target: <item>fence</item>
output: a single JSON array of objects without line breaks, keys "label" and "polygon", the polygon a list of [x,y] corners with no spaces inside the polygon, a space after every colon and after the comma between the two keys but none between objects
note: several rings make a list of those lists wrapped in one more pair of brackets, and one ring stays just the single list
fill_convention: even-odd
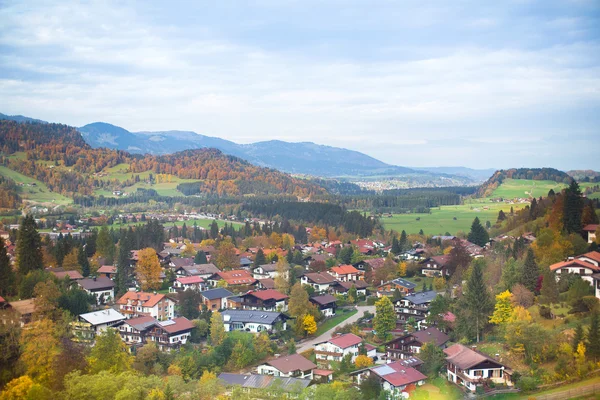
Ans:
[{"label": "fence", "polygon": [[600,393],[600,384],[598,383],[596,384],[588,385],[559,392],[550,394],[538,395],[532,395],[527,398],[530,400],[558,400],[578,398],[595,394]]}]

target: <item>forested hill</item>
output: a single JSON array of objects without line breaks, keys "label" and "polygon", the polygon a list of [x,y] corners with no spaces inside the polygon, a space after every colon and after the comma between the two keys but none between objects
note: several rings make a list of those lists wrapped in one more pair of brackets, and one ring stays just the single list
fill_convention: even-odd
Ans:
[{"label": "forested hill", "polygon": [[[163,156],[133,155],[127,152],[111,149],[90,147],[75,128],[60,124],[24,123],[0,119],[0,164],[12,170],[45,183],[51,191],[70,197],[77,195],[91,196],[99,189],[113,190],[116,185],[133,185],[142,179],[151,180],[156,178],[186,180],[187,184],[199,186],[198,192],[222,195],[263,194],[275,192],[303,197],[324,193],[325,189],[311,182],[295,178],[275,170],[255,166],[237,157],[224,155],[221,151],[214,149],[201,149],[185,151]],[[110,169],[117,166],[124,168],[129,176],[127,182],[118,181],[109,173]]]},{"label": "forested hill", "polygon": [[494,173],[491,178],[481,185],[477,193],[478,197],[487,197],[491,196],[495,189],[499,187],[505,179],[516,179],[539,180],[547,180],[568,184],[572,178],[566,173],[553,168],[521,168],[517,169],[498,170]]}]

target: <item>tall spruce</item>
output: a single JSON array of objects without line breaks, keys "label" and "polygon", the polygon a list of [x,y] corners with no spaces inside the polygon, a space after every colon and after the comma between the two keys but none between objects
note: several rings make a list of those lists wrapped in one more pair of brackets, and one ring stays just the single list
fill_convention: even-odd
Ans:
[{"label": "tall spruce", "polygon": [[596,361],[600,358],[600,326],[599,315],[597,311],[592,313],[590,324],[587,336],[587,340],[586,355],[590,358]]},{"label": "tall spruce", "polygon": [[483,278],[483,267],[485,261],[475,260],[472,266],[472,270],[468,281],[465,288],[465,294],[462,300],[462,305],[468,316],[475,326],[477,342],[480,341],[481,332],[487,323],[494,307],[494,303]]},{"label": "tall spruce", "polygon": [[581,191],[579,186],[575,180],[571,180],[571,183],[564,193],[563,214],[563,228],[566,233],[580,233],[581,229],[581,225],[584,203]]},{"label": "tall spruce", "polygon": [[487,231],[483,226],[480,221],[476,216],[472,224],[471,229],[468,235],[468,240],[472,243],[476,244],[482,247],[486,245],[489,241],[489,235]]},{"label": "tall spruce", "polygon": [[399,241],[399,246],[401,251],[405,251],[409,249],[409,245],[406,232],[405,230],[402,230],[401,235]]},{"label": "tall spruce", "polygon": [[16,262],[18,270],[21,276],[25,276],[30,271],[43,269],[43,259],[41,245],[41,238],[37,230],[37,227],[33,216],[27,215],[22,221],[18,232],[15,253],[16,251]]},{"label": "tall spruce", "polygon": [[392,240],[391,252],[396,255],[397,255],[401,253],[401,250],[399,244],[398,239],[394,236]]},{"label": "tall spruce", "polygon": [[575,328],[575,333],[573,338],[572,347],[573,349],[577,349],[579,344],[580,343],[584,341],[584,332],[583,327],[581,323],[578,323]]},{"label": "tall spruce", "polygon": [[544,268],[542,285],[540,293],[542,300],[553,304],[559,302],[559,291],[554,272],[548,268]]},{"label": "tall spruce", "polygon": [[537,287],[540,274],[538,265],[535,260],[534,253],[532,249],[528,247],[527,253],[523,267],[523,274],[521,279],[521,283],[530,291],[535,292]]},{"label": "tall spruce", "polygon": [[127,291],[131,273],[131,252],[133,248],[132,239],[128,231],[124,231],[119,242],[119,247],[118,266],[116,276],[116,282],[117,292],[121,295]]},{"label": "tall spruce", "polygon": [[88,258],[85,250],[82,244],[80,244],[78,254],[78,262],[81,268],[82,274],[85,277],[89,276],[90,272],[90,266]]},{"label": "tall spruce", "polygon": [[207,264],[208,262],[205,252],[201,250],[199,250],[196,254],[194,258],[194,264]]},{"label": "tall spruce", "polygon": [[266,258],[262,249],[263,248],[259,249],[258,249],[257,253],[256,253],[253,265],[255,267],[266,264]]},{"label": "tall spruce", "polygon": [[5,244],[4,239],[0,237],[0,295],[5,296],[9,296],[14,294],[15,288],[15,274],[12,268]]}]

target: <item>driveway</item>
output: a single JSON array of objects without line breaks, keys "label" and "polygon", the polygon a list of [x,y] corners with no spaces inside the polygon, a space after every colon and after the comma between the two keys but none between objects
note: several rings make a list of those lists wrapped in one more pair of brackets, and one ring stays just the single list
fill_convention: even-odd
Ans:
[{"label": "driveway", "polygon": [[356,306],[358,312],[338,325],[320,335],[320,336],[308,339],[308,340],[298,343],[297,346],[296,352],[300,353],[309,349],[313,347],[317,343],[323,342],[331,339],[333,333],[336,328],[341,325],[352,324],[359,320],[358,319],[362,317],[365,311],[367,311],[373,314],[375,313],[375,306]]}]

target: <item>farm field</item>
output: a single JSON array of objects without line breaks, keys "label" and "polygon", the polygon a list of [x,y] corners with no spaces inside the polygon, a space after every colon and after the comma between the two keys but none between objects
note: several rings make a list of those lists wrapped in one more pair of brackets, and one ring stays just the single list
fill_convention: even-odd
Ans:
[{"label": "farm field", "polygon": [[[453,235],[460,231],[465,232],[469,232],[472,223],[475,217],[479,217],[483,225],[487,220],[493,224],[496,222],[499,211],[502,210],[506,213],[510,212],[511,204],[499,203],[494,203],[481,199],[466,204],[453,206],[442,206],[438,208],[432,208],[430,214],[395,214],[390,218],[382,218],[381,220],[386,229],[392,229],[399,232],[404,230],[409,234],[416,234],[422,229],[426,235],[442,235],[447,232]],[[526,204],[513,204],[512,206],[515,211],[520,209],[526,206]]]},{"label": "farm field", "polygon": [[536,180],[516,179],[506,179],[499,187],[495,189],[492,195],[493,199],[499,197],[511,199],[516,198],[522,198],[546,196],[551,188],[557,193],[568,185],[549,180],[544,180],[540,181]]},{"label": "farm field", "polygon": [[58,193],[50,191],[45,184],[35,179],[26,176],[0,165],[0,175],[7,177],[13,180],[17,183],[21,183],[26,185],[35,183],[35,186],[24,186],[20,187],[18,193],[23,199],[38,203],[51,203],[57,205],[66,205],[72,203],[72,200]]},{"label": "farm field", "polygon": [[[182,221],[168,222],[163,222],[162,225],[166,227],[170,227],[175,226],[181,227],[185,223],[188,228],[194,227],[194,221],[198,227],[201,227],[206,229],[210,228],[213,221],[212,219],[199,219],[197,220]],[[115,222],[112,227],[116,228],[134,226],[138,225],[145,224],[145,222],[137,221],[139,222],[132,222],[123,224]],[[216,220],[218,225],[220,229],[226,224],[232,224],[235,226],[239,226],[243,224],[239,222],[220,220]]]}]

